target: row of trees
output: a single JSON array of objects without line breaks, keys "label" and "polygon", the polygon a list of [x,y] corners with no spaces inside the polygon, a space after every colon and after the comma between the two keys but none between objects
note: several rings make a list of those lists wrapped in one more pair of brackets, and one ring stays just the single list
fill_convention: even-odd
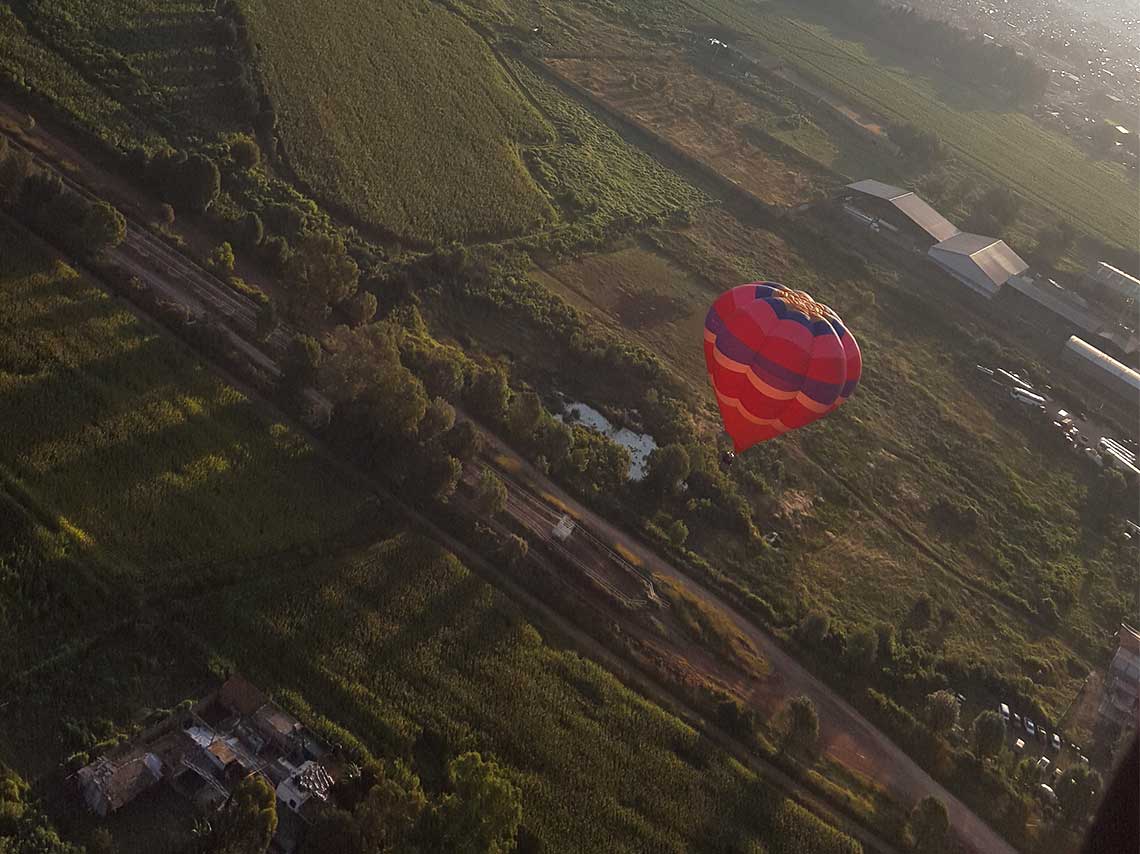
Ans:
[{"label": "row of trees", "polygon": [[56,172],[36,167],[27,152],[9,145],[5,137],[0,137],[0,209],[7,210],[66,251],[85,257],[96,257],[119,245],[126,236],[126,220],[112,205],[102,201],[93,202],[68,188]]}]

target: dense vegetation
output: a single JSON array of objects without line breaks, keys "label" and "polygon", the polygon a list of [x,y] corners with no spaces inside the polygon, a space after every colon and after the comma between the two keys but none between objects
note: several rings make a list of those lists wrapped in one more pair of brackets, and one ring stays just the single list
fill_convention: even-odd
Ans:
[{"label": "dense vegetation", "polygon": [[520,160],[519,145],[547,141],[552,131],[514,86],[487,46],[452,14],[424,0],[402,0],[379,7],[353,0],[322,4],[259,1],[248,4],[250,20],[262,49],[260,63],[277,109],[281,133],[296,172],[319,196],[346,207],[370,225],[417,242],[500,237],[534,228],[551,217],[551,209]]}]

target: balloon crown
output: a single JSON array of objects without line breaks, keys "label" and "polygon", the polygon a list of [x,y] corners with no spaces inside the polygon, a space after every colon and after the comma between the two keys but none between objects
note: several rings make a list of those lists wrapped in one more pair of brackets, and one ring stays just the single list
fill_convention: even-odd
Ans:
[{"label": "balloon crown", "polygon": [[779,298],[788,306],[797,310],[813,321],[825,319],[831,315],[831,311],[826,306],[817,302],[805,292],[790,289],[786,289],[778,293]]}]

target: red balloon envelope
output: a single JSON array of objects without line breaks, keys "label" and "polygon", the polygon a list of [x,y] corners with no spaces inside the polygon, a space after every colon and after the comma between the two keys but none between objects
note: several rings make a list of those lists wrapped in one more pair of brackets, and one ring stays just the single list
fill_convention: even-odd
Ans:
[{"label": "red balloon envelope", "polygon": [[835,313],[806,294],[772,282],[760,282],[735,287],[718,297],[706,317],[704,340],[706,362],[724,423],[737,452],[823,417],[838,407],[854,392],[861,374],[861,355],[855,339]]}]

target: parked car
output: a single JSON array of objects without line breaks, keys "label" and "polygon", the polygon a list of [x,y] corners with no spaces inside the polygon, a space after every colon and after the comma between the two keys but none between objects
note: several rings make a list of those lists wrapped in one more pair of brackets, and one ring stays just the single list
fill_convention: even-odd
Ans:
[{"label": "parked car", "polygon": [[1016,713],[1012,713],[1012,718],[1013,724],[1017,727],[1022,727],[1022,719],[1020,715]]},{"label": "parked car", "polygon": [[1040,757],[1035,766],[1038,773],[1046,771],[1051,763],[1047,757]]},{"label": "parked car", "polygon": [[1062,740],[1058,734],[1053,733],[1051,740],[1051,745],[1054,750],[1059,751],[1062,749]]},{"label": "parked car", "polygon": [[1008,724],[1010,720],[1010,709],[1007,703],[1000,703],[998,711],[1003,720]]},{"label": "parked car", "polygon": [[1037,730],[1038,741],[1043,745],[1047,744],[1048,740],[1047,733],[1045,728],[1039,726]]},{"label": "parked car", "polygon": [[1087,766],[1090,764],[1088,758],[1083,755],[1079,755],[1079,762],[1084,765]]},{"label": "parked car", "polygon": [[1042,782],[1037,788],[1038,797],[1051,804],[1055,804],[1057,801],[1057,797],[1052,787]]},{"label": "parked car", "polygon": [[1036,727],[1034,723],[1031,719],[1025,718],[1024,722],[1024,726],[1025,730],[1028,734],[1032,736],[1036,733]]}]

